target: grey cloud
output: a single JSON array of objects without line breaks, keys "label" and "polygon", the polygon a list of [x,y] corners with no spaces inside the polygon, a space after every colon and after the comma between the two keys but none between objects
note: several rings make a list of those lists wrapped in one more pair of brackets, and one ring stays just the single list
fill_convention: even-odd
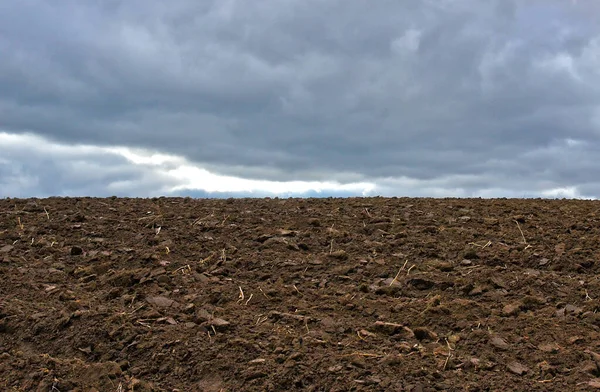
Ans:
[{"label": "grey cloud", "polygon": [[[181,155],[219,173],[259,179],[337,180],[372,180],[384,183],[390,178],[407,177],[459,189],[466,195],[497,188],[519,193],[571,186],[595,192],[599,171],[593,164],[599,144],[600,68],[600,29],[594,17],[600,10],[598,2],[550,0],[341,1],[296,0],[255,2],[229,1],[65,1],[49,4],[40,0],[0,4],[0,126],[14,132],[33,132],[61,142],[143,147]],[[571,138],[585,142],[583,147],[566,146],[564,140]],[[447,184],[446,178],[462,178]]]}]

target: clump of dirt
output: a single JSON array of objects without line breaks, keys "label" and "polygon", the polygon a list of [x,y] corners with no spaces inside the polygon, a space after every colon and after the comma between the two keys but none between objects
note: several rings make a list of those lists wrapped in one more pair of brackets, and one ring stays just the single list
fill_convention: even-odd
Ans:
[{"label": "clump of dirt", "polygon": [[590,201],[536,200],[409,199],[405,198],[199,200],[187,198],[129,199],[51,198],[47,199],[0,199],[0,389],[8,391],[254,391],[307,390],[311,391],[446,390],[466,391],[499,390],[565,391],[600,389],[600,284],[599,280],[600,204]]}]

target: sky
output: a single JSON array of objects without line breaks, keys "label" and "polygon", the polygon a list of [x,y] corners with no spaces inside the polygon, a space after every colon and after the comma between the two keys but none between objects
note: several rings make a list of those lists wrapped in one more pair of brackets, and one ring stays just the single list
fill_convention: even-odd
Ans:
[{"label": "sky", "polygon": [[95,196],[293,197],[368,196],[597,198],[600,194],[600,165],[595,163],[600,149],[600,0],[281,0],[88,0],[22,0],[0,2],[0,197]]}]

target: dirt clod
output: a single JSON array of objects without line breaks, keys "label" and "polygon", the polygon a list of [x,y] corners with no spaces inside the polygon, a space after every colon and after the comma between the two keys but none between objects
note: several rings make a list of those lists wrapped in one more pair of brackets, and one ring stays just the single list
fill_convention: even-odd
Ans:
[{"label": "dirt clod", "polygon": [[496,348],[502,350],[506,350],[510,347],[508,343],[502,338],[497,336],[490,339],[490,344]]},{"label": "dirt clod", "polygon": [[518,362],[512,362],[507,365],[507,366],[510,371],[515,374],[520,376],[528,372],[529,370],[527,367]]}]

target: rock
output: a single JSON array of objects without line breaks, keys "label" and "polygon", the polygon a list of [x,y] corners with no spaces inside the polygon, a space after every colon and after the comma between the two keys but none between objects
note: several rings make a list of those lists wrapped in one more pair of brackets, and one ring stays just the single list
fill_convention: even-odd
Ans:
[{"label": "rock", "polygon": [[463,266],[470,266],[474,263],[470,260],[468,259],[464,259],[459,263]]},{"label": "rock", "polygon": [[496,348],[501,350],[505,350],[509,348],[509,344],[503,339],[500,337],[494,337],[490,340],[490,344],[494,346]]},{"label": "rock", "polygon": [[518,314],[520,310],[520,306],[515,304],[507,304],[509,305],[505,305],[502,310],[502,314],[505,316],[513,316]]},{"label": "rock", "polygon": [[510,372],[520,376],[528,372],[529,370],[527,367],[518,362],[515,361],[510,363],[507,366]]},{"label": "rock", "polygon": [[547,353],[557,353],[560,349],[560,347],[555,343],[546,343],[538,345],[538,349],[540,350]]},{"label": "rock", "polygon": [[227,321],[223,319],[219,318],[214,318],[210,320],[209,319],[208,324],[215,328],[218,331],[223,331],[229,328],[231,324]]}]

